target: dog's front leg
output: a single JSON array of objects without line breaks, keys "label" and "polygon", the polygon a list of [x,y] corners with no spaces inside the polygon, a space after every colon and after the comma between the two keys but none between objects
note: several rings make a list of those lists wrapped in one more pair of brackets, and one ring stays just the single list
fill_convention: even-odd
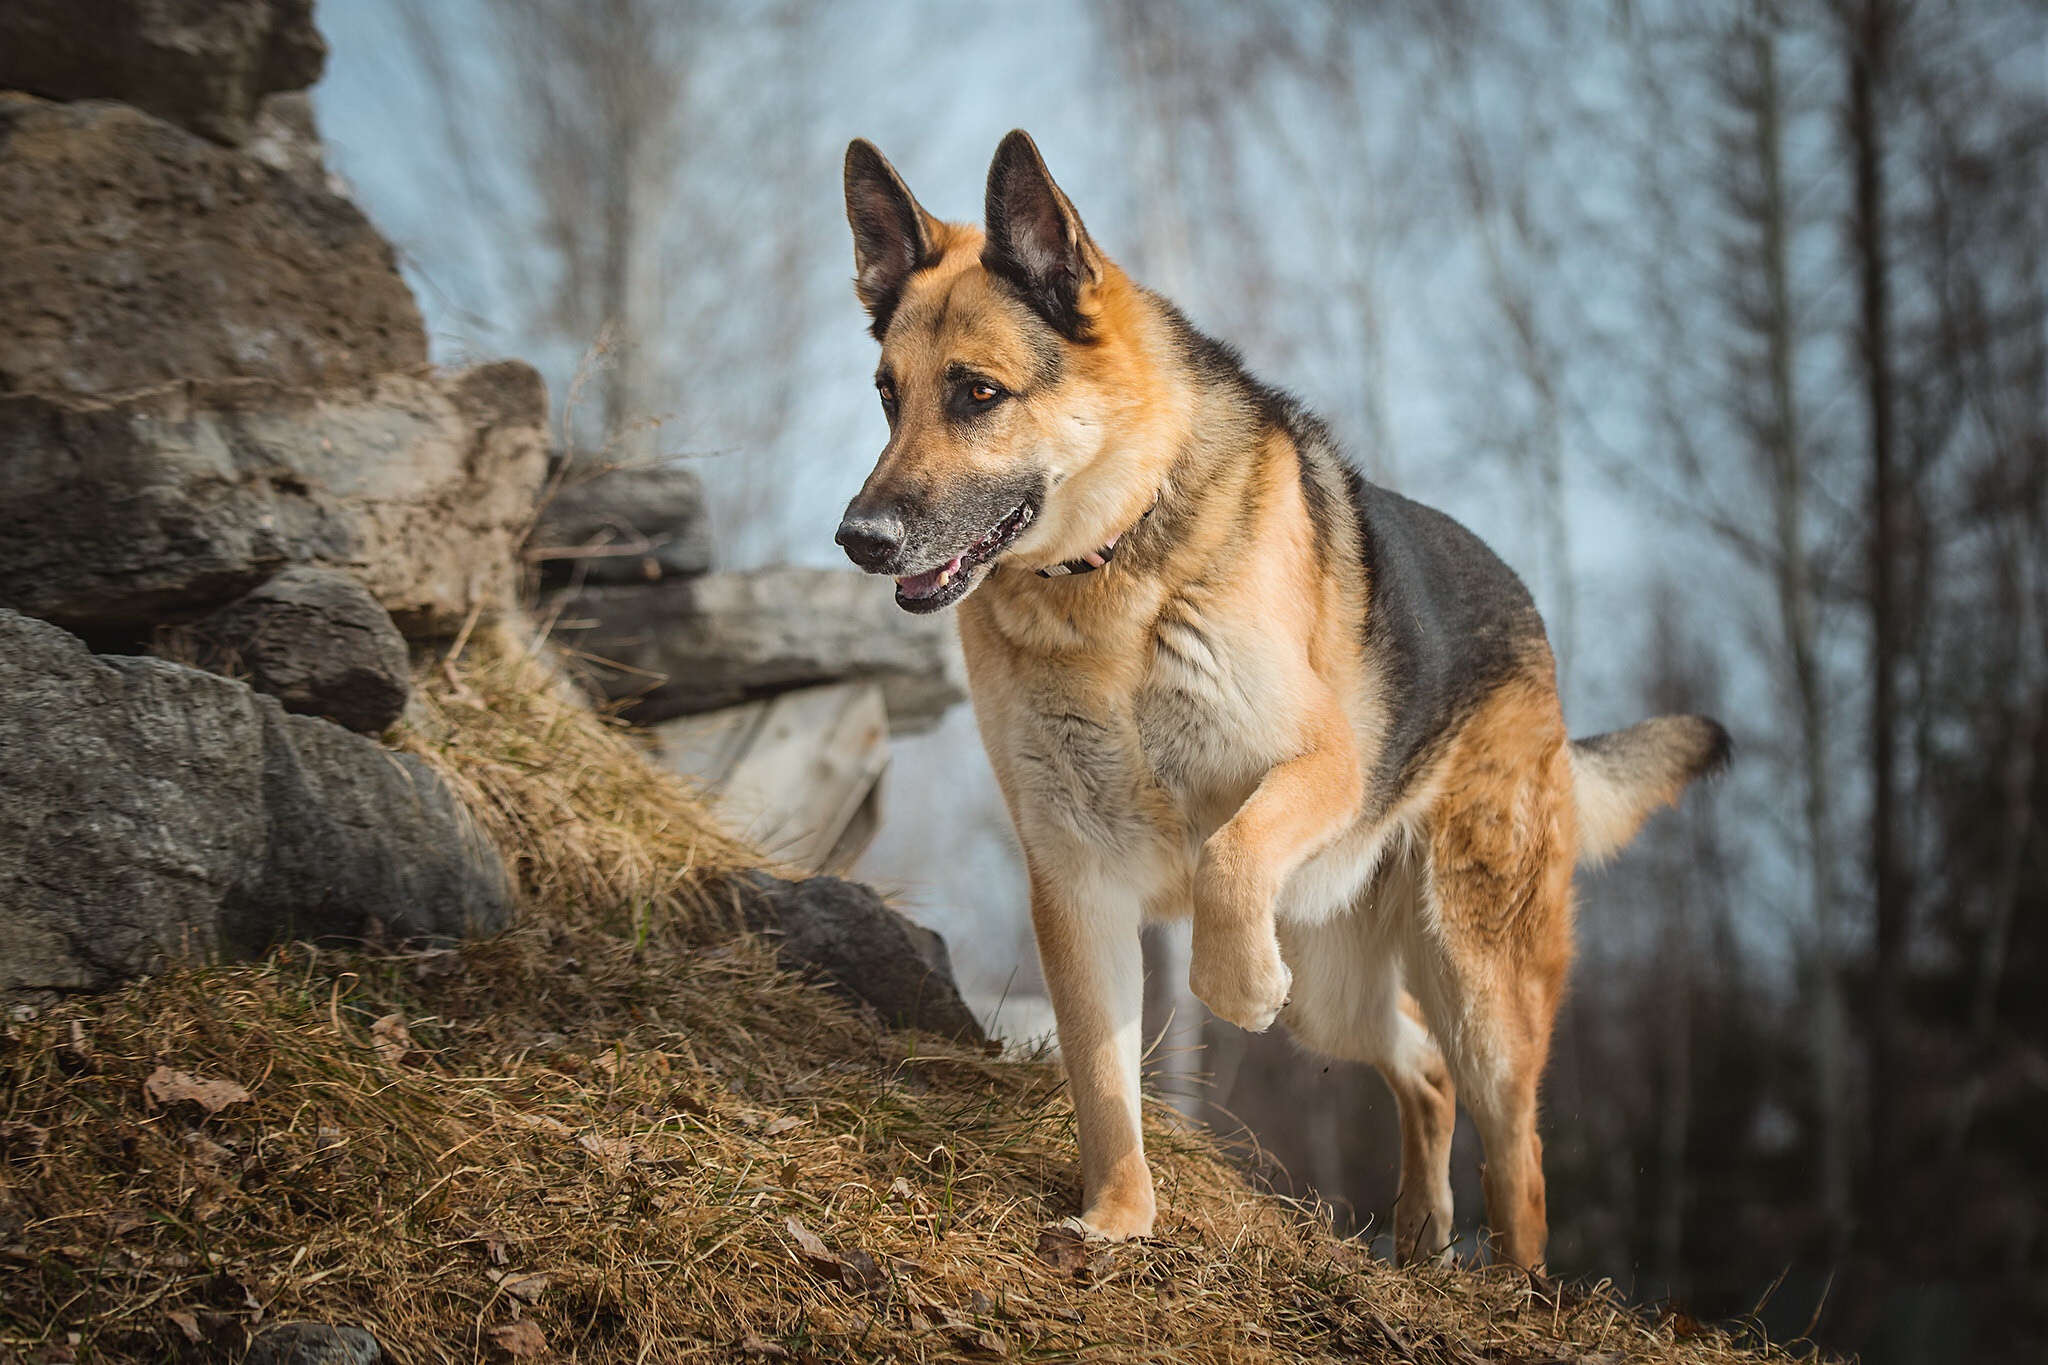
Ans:
[{"label": "dog's front leg", "polygon": [[1354,820],[1362,799],[1361,770],[1350,725],[1333,695],[1324,695],[1312,720],[1309,750],[1272,767],[1237,812],[1205,842],[1195,878],[1189,989],[1218,1017],[1255,1033],[1269,1028],[1287,1001],[1293,977],[1280,954],[1273,905],[1288,876],[1314,851]]},{"label": "dog's front leg", "polygon": [[1143,978],[1139,907],[1134,895],[1084,893],[1032,869],[1032,914],[1041,960],[1055,1012],[1060,1048],[1076,1113],[1084,1189],[1082,1222],[1087,1232],[1113,1239],[1150,1236],[1156,1204],[1143,1149],[1140,1102]]}]

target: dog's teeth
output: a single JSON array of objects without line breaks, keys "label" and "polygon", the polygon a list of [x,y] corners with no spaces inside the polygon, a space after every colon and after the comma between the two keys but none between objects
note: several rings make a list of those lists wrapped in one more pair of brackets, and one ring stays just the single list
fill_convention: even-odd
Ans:
[{"label": "dog's teeth", "polygon": [[951,578],[951,570],[941,569],[936,585],[941,588],[947,586]]}]

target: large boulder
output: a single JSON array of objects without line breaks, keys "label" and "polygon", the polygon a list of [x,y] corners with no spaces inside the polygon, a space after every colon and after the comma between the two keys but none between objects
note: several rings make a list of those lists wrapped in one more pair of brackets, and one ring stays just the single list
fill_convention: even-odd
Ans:
[{"label": "large boulder", "polygon": [[53,104],[18,94],[0,93],[0,392],[110,393],[169,381],[256,378],[290,386],[327,387],[422,367],[428,358],[423,323],[388,245],[356,207],[307,177],[291,175],[246,153],[216,145],[131,107],[107,103]]},{"label": "large boulder", "polygon": [[0,86],[58,100],[109,99],[127,102],[220,143],[244,142],[259,101],[268,93],[303,89],[318,80],[328,48],[312,23],[313,0],[9,0],[0,7]]},{"label": "large boulder", "polygon": [[911,616],[896,606],[890,581],[852,571],[785,567],[742,573],[713,574],[643,586],[595,586],[553,596],[546,608],[558,616],[557,636],[590,662],[596,683],[637,723],[651,723],[827,682],[872,679],[882,686],[893,732],[929,730],[950,706],[965,698],[964,669],[954,625],[945,615]]},{"label": "large boulder", "polygon": [[251,136],[243,146],[248,155],[319,192],[345,197],[345,184],[327,168],[324,144],[319,135],[310,96],[302,91],[271,95],[259,104]]},{"label": "large boulder", "polygon": [[899,915],[868,886],[827,876],[791,882],[756,871],[742,878],[742,906],[747,927],[774,940],[780,965],[790,969],[815,971],[841,993],[874,1006],[888,1024],[939,1033],[976,1045],[986,1042],[984,1030],[958,991],[945,942],[940,935]]},{"label": "large boulder", "polygon": [[182,955],[244,956],[291,937],[363,936],[375,921],[397,936],[454,936],[498,930],[511,921],[514,900],[502,861],[428,767],[323,720],[286,714],[276,701],[228,679],[149,657],[94,657],[80,641],[53,626],[0,609],[0,997],[103,988]]},{"label": "large boulder", "polygon": [[545,388],[531,367],[504,361],[451,377],[390,375],[358,388],[323,393],[258,381],[171,384],[106,398],[61,394],[0,396],[0,604],[94,635],[192,619],[225,604],[290,564],[319,564],[347,571],[371,591],[410,637],[445,635],[459,630],[471,611],[512,601],[515,557],[545,472]]},{"label": "large boulder", "polygon": [[527,560],[540,566],[544,583],[579,581],[596,584],[648,583],[706,573],[712,561],[711,532],[702,481],[692,469],[674,463],[584,471],[572,467],[557,475],[560,485],[543,507],[526,551]]},{"label": "large boulder", "polygon": [[200,623],[188,633],[206,666],[246,680],[258,691],[277,698],[288,712],[322,717],[362,734],[380,734],[398,719],[410,697],[409,652],[404,638],[379,602],[347,574],[309,566],[294,566]]}]

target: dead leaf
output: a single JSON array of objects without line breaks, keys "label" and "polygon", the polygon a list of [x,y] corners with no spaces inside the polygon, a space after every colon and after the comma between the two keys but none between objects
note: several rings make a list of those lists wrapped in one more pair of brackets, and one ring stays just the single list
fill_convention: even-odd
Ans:
[{"label": "dead leaf", "polygon": [[1050,1226],[1041,1230],[1036,1249],[1037,1259],[1043,1264],[1059,1272],[1085,1279],[1089,1269],[1091,1255],[1088,1244],[1080,1234],[1069,1228],[1061,1226]]},{"label": "dead leaf", "polygon": [[502,1266],[508,1264],[509,1259],[508,1252],[510,1240],[507,1235],[497,1230],[488,1228],[479,1228],[470,1233],[470,1238],[483,1246],[488,1259],[492,1264]]},{"label": "dead leaf", "polygon": [[209,1114],[214,1114],[230,1105],[248,1101],[251,1093],[233,1082],[222,1080],[203,1080],[190,1074],[160,1065],[144,1082],[145,1097],[154,1104],[165,1105],[185,1101],[197,1103]]},{"label": "dead leaf", "polygon": [[129,1211],[120,1211],[106,1215],[108,1236],[113,1239],[121,1238],[128,1233],[147,1226],[150,1220],[144,1215]]},{"label": "dead leaf", "polygon": [[814,1272],[837,1279],[843,1266],[841,1258],[831,1252],[822,1239],[807,1229],[793,1216],[785,1220],[785,1229],[798,1245],[800,1257]]},{"label": "dead leaf", "polygon": [[573,1130],[567,1125],[549,1116],[510,1110],[509,1117],[525,1126],[537,1131],[564,1138],[570,1138],[574,1136]]},{"label": "dead leaf", "polygon": [[167,1313],[169,1320],[181,1330],[191,1344],[203,1344],[204,1337],[194,1313],[183,1310],[174,1310]]},{"label": "dead leaf", "polygon": [[186,1133],[183,1137],[194,1165],[204,1168],[216,1168],[233,1157],[234,1153],[227,1147],[215,1142],[203,1133],[194,1130]]},{"label": "dead leaf", "polygon": [[536,1359],[546,1354],[548,1349],[545,1335],[531,1319],[522,1319],[509,1324],[489,1329],[488,1334],[494,1347],[512,1360]]},{"label": "dead leaf", "polygon": [[778,1136],[803,1125],[807,1121],[794,1116],[784,1116],[767,1123],[762,1130],[762,1136],[767,1137]]},{"label": "dead leaf", "polygon": [[887,1287],[888,1276],[870,1253],[856,1248],[840,1257],[840,1279],[848,1290],[854,1292],[877,1292]]},{"label": "dead leaf", "polygon": [[888,1189],[888,1196],[892,1202],[898,1202],[908,1205],[915,1202],[915,1191],[906,1178],[899,1176],[893,1180]]},{"label": "dead leaf", "polygon": [[631,1162],[635,1154],[634,1144],[628,1139],[606,1137],[594,1134],[582,1134],[576,1140],[578,1145],[599,1159],[608,1169],[616,1171]]},{"label": "dead leaf", "polygon": [[953,1322],[946,1325],[956,1347],[972,1353],[1000,1356],[1007,1354],[1004,1342],[991,1332],[961,1323]]},{"label": "dead leaf", "polygon": [[388,1065],[398,1065],[416,1048],[402,1013],[391,1013],[374,1020],[370,1030],[374,1047],[380,1060]]},{"label": "dead leaf", "polygon": [[767,1341],[750,1329],[745,1332],[740,1344],[742,1355],[759,1359],[778,1360],[788,1359],[789,1352],[779,1344]]},{"label": "dead leaf", "polygon": [[545,1273],[510,1274],[496,1270],[486,1269],[486,1276],[506,1293],[529,1304],[536,1304],[549,1285],[549,1276]]},{"label": "dead leaf", "polygon": [[778,1176],[778,1183],[786,1189],[794,1188],[798,1183],[801,1177],[801,1168],[798,1162],[794,1160],[790,1160],[783,1165]]}]

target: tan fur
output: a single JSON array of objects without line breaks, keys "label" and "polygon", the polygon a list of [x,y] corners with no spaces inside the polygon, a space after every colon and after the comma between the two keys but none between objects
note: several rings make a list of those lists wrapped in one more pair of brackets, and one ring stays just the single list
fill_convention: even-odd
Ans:
[{"label": "tan fur", "polygon": [[1580,862],[1595,866],[1613,856],[1632,839],[1644,820],[1658,807],[1675,805],[1692,780],[1725,761],[1725,737],[1712,724],[1694,716],[1660,716],[1618,732],[1575,743],[1572,747],[1575,798],[1580,817]]},{"label": "tan fur", "polygon": [[[1150,1235],[1156,1210],[1139,1121],[1140,924],[1147,918],[1192,917],[1191,988],[1219,1018],[1258,1031],[1282,1015],[1306,1046],[1379,1065],[1400,1101],[1403,1140],[1396,1233],[1404,1258],[1440,1254],[1452,1238],[1448,1154],[1458,1092],[1472,1109],[1487,1147],[1487,1207],[1499,1254],[1525,1267],[1541,1265],[1546,1228],[1536,1094],[1570,954],[1578,788],[1618,770],[1604,758],[1576,758],[1563,727],[1549,652],[1538,647],[1437,743],[1394,803],[1381,806],[1367,784],[1388,730],[1387,691],[1362,654],[1368,591],[1355,524],[1311,517],[1301,455],[1241,394],[1198,375],[1166,313],[1088,241],[1075,216],[1087,341],[1061,344],[1058,382],[1033,389],[1046,333],[983,268],[980,230],[926,221],[938,258],[906,279],[885,333],[880,372],[901,391],[890,441],[858,501],[914,496],[934,502],[1005,469],[1043,472],[1049,489],[1042,511],[957,608],[978,724],[1026,853],[1033,919],[1079,1125],[1086,1230],[1110,1238]],[[965,365],[1024,395],[981,424],[948,423],[940,403],[948,367]],[[1103,572],[1049,580],[1034,574],[1123,534],[1125,549]],[[1603,812],[1597,835],[1611,841],[1621,824]]]}]

